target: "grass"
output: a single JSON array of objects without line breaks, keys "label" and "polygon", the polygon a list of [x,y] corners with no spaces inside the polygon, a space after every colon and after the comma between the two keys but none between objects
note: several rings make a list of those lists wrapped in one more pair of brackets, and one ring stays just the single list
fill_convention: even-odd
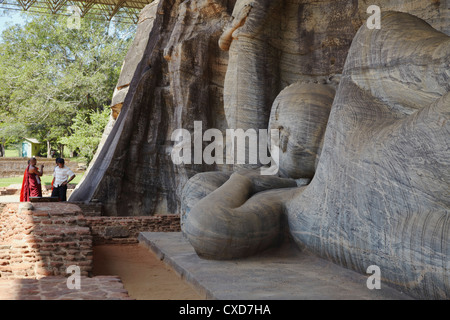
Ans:
[{"label": "grass", "polygon": [[[22,182],[23,176],[19,177],[0,178],[0,187],[6,187],[11,185],[12,184],[22,184]],[[53,178],[53,176],[51,175],[45,175],[41,177],[42,184],[45,185],[50,185]],[[73,181],[72,179],[71,184],[78,184],[80,181],[83,175],[81,174],[77,174]]]},{"label": "grass", "polygon": [[5,157],[18,157],[19,155],[19,151],[16,149],[6,149],[5,152]]}]

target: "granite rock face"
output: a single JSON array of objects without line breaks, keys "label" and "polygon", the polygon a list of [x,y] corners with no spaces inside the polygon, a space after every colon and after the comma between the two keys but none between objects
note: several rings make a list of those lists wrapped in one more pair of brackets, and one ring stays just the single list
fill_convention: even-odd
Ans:
[{"label": "granite rock face", "polygon": [[[112,120],[102,145],[84,181],[71,196],[70,200],[85,201],[95,199],[104,203],[106,215],[151,215],[159,213],[181,213],[183,231],[201,257],[227,259],[244,257],[277,244],[287,229],[299,246],[364,274],[369,265],[379,265],[383,281],[419,298],[449,298],[449,186],[449,37],[450,33],[449,12],[445,1],[383,0],[377,2],[383,13],[380,30],[366,27],[371,1],[245,0],[159,0],[145,8],[136,40],[127,57],[113,100],[117,120]],[[193,132],[195,121],[201,121],[203,129],[282,129],[279,168],[280,177],[261,177],[256,171],[233,166],[197,164],[175,165],[171,158],[173,130],[183,128]],[[306,187],[302,182],[312,179]]]},{"label": "granite rock face", "polygon": [[278,164],[279,169],[282,176],[295,179],[304,178],[312,178],[315,172],[317,163],[319,159],[323,142],[324,133],[335,94],[334,87],[325,85],[294,83],[280,92],[273,104],[269,122],[269,130],[278,129],[280,132],[280,136]]},{"label": "granite rock face", "polygon": [[[383,26],[380,30],[370,30],[364,26],[358,32],[350,49],[328,122],[319,162],[312,181],[308,186],[294,189],[274,183],[270,189],[278,189],[252,194],[256,175],[251,179],[244,179],[248,174],[235,173],[223,184],[190,207],[183,224],[185,234],[200,256],[216,259],[238,258],[249,255],[276,243],[275,227],[281,235],[280,216],[285,215],[291,235],[300,248],[305,248],[344,266],[364,273],[371,264],[380,267],[383,281],[418,298],[448,299],[450,295],[449,279],[450,233],[449,207],[450,171],[449,145],[450,87],[449,81],[450,37],[437,31],[420,19],[404,13],[388,12],[382,16]],[[269,228],[254,219],[264,214],[264,221],[272,221]],[[307,114],[298,113],[302,123],[309,119]]]},{"label": "granite rock face", "polygon": [[301,247],[305,247],[340,264],[364,273],[369,265],[380,266],[383,281],[420,298],[450,299],[450,211],[450,158],[449,150],[450,126],[448,122],[450,114],[450,37],[435,30],[424,22],[410,15],[390,12],[382,16],[383,26],[380,30],[372,30],[362,27],[356,36],[351,47],[330,116],[324,140],[324,146],[314,178],[309,186],[287,202],[289,225],[293,237]]},{"label": "granite rock face", "polygon": [[[147,38],[143,39],[137,37],[127,56],[116,91],[127,90],[120,113],[110,130],[84,180],[71,196],[70,200],[81,201],[100,200],[104,205],[106,215],[149,215],[179,212],[181,190],[188,178],[199,172],[215,170],[215,166],[200,164],[196,165],[176,166],[172,163],[171,152],[174,142],[170,139],[173,132],[177,128],[193,129],[195,121],[202,121],[204,130],[210,127],[221,129],[227,128],[223,108],[223,81],[226,71],[227,55],[216,45],[235,2],[226,0],[180,1],[173,1],[156,1],[145,8],[142,15],[146,17],[138,26],[137,34]],[[119,98],[113,102],[120,105]]]},{"label": "granite rock face", "polygon": [[[202,0],[185,1],[177,0],[158,0],[145,7],[140,16],[136,37],[127,55],[112,101],[113,112],[102,141],[84,179],[71,196],[71,200],[82,201],[99,200],[105,205],[105,215],[151,215],[159,213],[180,213],[182,205],[182,190],[189,178],[200,172],[233,169],[225,165],[174,165],[170,156],[174,143],[171,138],[173,130],[183,128],[193,132],[194,121],[201,121],[204,129],[215,128],[225,132],[226,128],[267,129],[274,100],[283,89],[297,82],[327,84],[336,87],[351,43],[356,32],[369,16],[366,10],[373,3],[365,0],[282,1]],[[382,11],[393,10],[408,12],[422,18],[439,31],[450,34],[448,11],[443,1],[421,1],[383,0],[378,3]]]}]

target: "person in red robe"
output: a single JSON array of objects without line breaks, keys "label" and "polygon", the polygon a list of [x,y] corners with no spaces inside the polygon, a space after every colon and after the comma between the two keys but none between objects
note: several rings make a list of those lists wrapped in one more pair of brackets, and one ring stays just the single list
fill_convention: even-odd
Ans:
[{"label": "person in red robe", "polygon": [[21,191],[20,196],[20,202],[29,202],[31,197],[42,197],[42,187],[40,178],[43,174],[43,170],[44,166],[42,164],[40,171],[36,166],[37,159],[32,158],[29,162],[24,174]]}]

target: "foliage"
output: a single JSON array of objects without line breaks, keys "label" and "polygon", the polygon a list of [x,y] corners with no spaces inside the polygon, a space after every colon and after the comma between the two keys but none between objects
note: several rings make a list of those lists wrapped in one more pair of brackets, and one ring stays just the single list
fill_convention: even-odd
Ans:
[{"label": "foliage", "polygon": [[29,14],[24,26],[14,25],[3,31],[0,41],[0,143],[17,143],[20,138],[27,136],[54,143],[62,142],[62,137],[67,137],[76,131],[71,129],[72,123],[78,114],[85,116],[91,111],[103,109],[103,105],[109,105],[120,71],[124,57],[132,40],[136,25],[115,23],[113,31],[108,22],[85,18],[81,19],[81,29],[69,29],[66,16]]},{"label": "foliage", "polygon": [[79,155],[85,158],[88,164],[91,161],[94,154],[101,139],[103,131],[109,120],[110,112],[106,108],[102,111],[96,110],[92,110],[78,113],[73,120],[73,123],[70,128],[73,132],[70,136],[64,137],[59,139],[59,142],[67,146],[73,150],[77,150]]}]

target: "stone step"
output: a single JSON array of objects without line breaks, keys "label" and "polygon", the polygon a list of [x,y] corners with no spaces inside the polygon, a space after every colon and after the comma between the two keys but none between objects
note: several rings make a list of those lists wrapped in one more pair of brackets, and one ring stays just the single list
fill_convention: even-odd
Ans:
[{"label": "stone step", "polygon": [[306,251],[300,251],[292,242],[286,242],[279,247],[270,249],[252,257],[236,260],[211,260],[201,259],[185,237],[181,233],[142,232],[139,236],[139,241],[146,246],[163,261],[170,266],[184,279],[193,285],[198,291],[209,299],[226,300],[369,300],[411,300],[411,297],[384,284],[380,290],[370,290],[367,286],[367,276],[355,272],[318,257]]}]

